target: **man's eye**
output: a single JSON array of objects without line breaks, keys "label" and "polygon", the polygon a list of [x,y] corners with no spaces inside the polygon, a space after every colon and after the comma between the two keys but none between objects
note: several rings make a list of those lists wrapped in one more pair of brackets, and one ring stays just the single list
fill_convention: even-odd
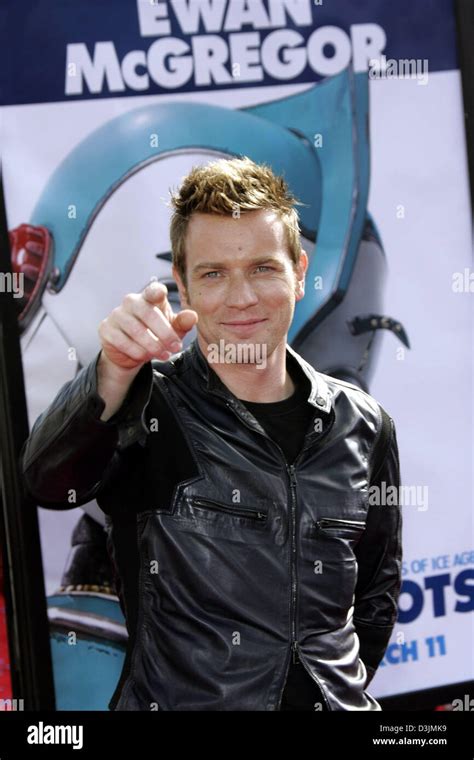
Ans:
[{"label": "man's eye", "polygon": [[271,270],[274,268],[266,265],[259,265],[257,268],[258,269]]},{"label": "man's eye", "polygon": [[205,272],[204,277],[209,277],[209,275],[218,274],[220,273],[216,271],[211,271],[206,273]]}]

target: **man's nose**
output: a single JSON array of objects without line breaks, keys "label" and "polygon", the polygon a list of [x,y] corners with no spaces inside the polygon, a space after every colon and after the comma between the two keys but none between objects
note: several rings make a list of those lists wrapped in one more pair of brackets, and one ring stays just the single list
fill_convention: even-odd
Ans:
[{"label": "man's nose", "polygon": [[226,296],[226,306],[238,308],[242,309],[255,304],[259,301],[254,287],[249,279],[244,276],[235,276],[230,278]]}]

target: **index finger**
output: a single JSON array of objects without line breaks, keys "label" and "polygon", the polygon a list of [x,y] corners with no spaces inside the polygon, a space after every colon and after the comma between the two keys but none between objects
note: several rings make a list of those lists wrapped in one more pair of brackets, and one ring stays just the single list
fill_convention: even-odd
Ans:
[{"label": "index finger", "polygon": [[167,298],[168,290],[165,284],[158,281],[153,281],[147,285],[142,292],[144,299],[148,302],[154,305],[158,305],[164,303]]}]

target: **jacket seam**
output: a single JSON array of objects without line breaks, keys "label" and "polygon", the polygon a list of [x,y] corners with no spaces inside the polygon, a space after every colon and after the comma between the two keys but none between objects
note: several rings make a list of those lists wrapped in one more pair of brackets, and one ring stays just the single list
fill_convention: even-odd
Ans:
[{"label": "jacket seam", "polygon": [[376,458],[378,445],[381,439],[384,425],[383,424],[383,415],[379,404],[377,404],[377,414],[379,423],[379,427],[374,441],[369,454],[368,473],[368,482],[371,486],[374,477],[377,475],[385,462],[392,443],[393,431],[393,425],[390,417],[390,435],[387,441],[387,445],[385,450],[384,455],[376,472],[373,472],[373,467],[376,462]]},{"label": "jacket seam", "polygon": [[354,624],[360,624],[372,627],[387,629],[393,629],[393,623],[378,623],[370,621],[365,619],[357,618],[353,617]]},{"label": "jacket seam", "polygon": [[[144,583],[144,566],[145,558],[142,551],[142,544],[144,539],[144,535],[147,529],[152,511],[146,511],[147,518],[139,537],[137,549],[140,564],[138,578],[138,608],[134,634],[133,651],[131,652],[128,671],[123,683],[117,702],[127,697],[133,684],[136,683],[135,675],[139,649],[143,645],[142,636],[143,623],[145,619],[143,581]],[[135,528],[135,533],[137,540],[140,525],[137,517]],[[119,683],[116,688],[119,688]]]}]

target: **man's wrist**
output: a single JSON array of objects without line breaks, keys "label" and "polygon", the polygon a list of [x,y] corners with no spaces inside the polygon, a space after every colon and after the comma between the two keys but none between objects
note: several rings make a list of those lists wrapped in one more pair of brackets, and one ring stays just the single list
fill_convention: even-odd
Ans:
[{"label": "man's wrist", "polygon": [[121,367],[110,360],[105,353],[103,349],[101,349],[97,364],[97,377],[99,382],[115,383],[120,386],[130,385],[133,380],[139,372],[143,365],[128,369]]},{"label": "man's wrist", "polygon": [[97,392],[106,404],[100,416],[101,421],[106,422],[113,417],[120,409],[143,365],[137,367],[132,369],[124,369],[115,365],[107,358],[105,354],[101,350],[96,367]]}]

